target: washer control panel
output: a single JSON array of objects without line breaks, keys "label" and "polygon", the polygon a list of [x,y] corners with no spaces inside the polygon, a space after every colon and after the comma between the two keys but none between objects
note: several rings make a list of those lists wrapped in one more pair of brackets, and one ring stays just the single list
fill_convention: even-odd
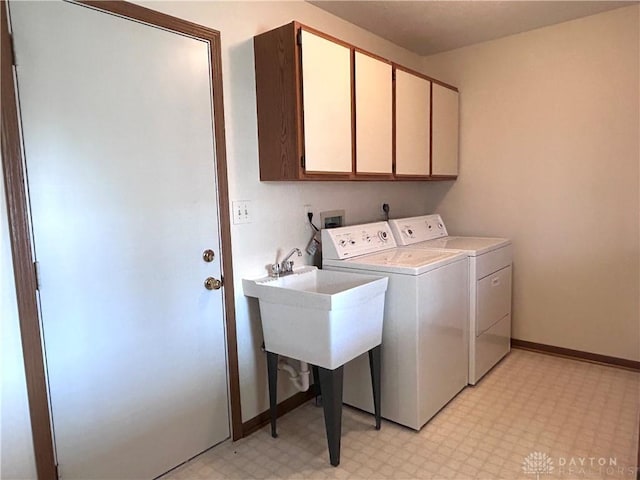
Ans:
[{"label": "washer control panel", "polygon": [[396,247],[397,245],[388,223],[386,222],[377,222],[368,224],[358,225],[322,230],[322,238],[323,258],[330,259],[345,259],[357,256],[381,251]]},{"label": "washer control panel", "polygon": [[430,215],[400,219],[389,220],[389,224],[398,245],[403,246],[447,236],[448,234],[445,226],[439,214]]}]

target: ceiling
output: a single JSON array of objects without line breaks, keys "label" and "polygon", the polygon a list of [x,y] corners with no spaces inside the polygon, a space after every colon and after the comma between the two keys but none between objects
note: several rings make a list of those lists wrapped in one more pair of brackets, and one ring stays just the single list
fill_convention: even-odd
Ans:
[{"label": "ceiling", "polygon": [[420,55],[429,55],[546,26],[638,3],[638,1],[537,1],[519,0],[501,1],[469,0],[443,1],[438,0],[406,1],[399,0],[379,1],[362,1],[306,0],[312,4]]}]

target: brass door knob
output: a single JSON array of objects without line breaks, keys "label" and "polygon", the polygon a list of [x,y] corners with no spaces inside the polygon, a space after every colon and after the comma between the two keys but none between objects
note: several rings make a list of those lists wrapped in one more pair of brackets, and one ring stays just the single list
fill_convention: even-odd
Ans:
[{"label": "brass door knob", "polygon": [[208,249],[203,252],[203,260],[206,262],[211,262],[214,260],[215,256],[215,255],[213,251],[214,250]]},{"label": "brass door knob", "polygon": [[223,282],[221,280],[211,277],[209,277],[205,280],[204,285],[207,290],[218,290],[223,286]]}]

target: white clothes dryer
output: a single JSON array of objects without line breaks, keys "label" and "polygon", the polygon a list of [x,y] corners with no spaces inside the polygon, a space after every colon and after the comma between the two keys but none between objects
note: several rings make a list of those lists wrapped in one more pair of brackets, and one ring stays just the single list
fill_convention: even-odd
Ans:
[{"label": "white clothes dryer", "polygon": [[412,249],[439,249],[465,253],[469,260],[469,328],[469,369],[468,378],[469,384],[474,385],[496,364],[510,351],[511,333],[512,252],[511,240],[503,238],[449,236],[440,215],[435,214],[425,216],[388,220],[397,244]]},{"label": "white clothes dryer", "polygon": [[[468,262],[464,254],[442,250],[436,251],[398,248],[387,222],[368,224],[322,230],[323,269],[388,276],[389,281],[385,304],[381,350],[381,417],[418,430],[467,385],[468,344],[466,332],[468,313]],[[365,354],[346,364],[344,372],[344,403],[373,413],[373,405],[368,360]]]}]

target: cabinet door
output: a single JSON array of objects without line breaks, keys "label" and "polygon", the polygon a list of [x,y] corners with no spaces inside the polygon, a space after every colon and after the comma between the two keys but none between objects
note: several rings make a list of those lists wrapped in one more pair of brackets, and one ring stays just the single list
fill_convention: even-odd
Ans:
[{"label": "cabinet door", "polygon": [[430,87],[430,81],[398,69],[396,73],[396,175],[417,175],[428,176],[430,172]]},{"label": "cabinet door", "polygon": [[392,68],[390,64],[379,60],[360,52],[355,52],[355,100],[356,120],[355,124],[356,132],[356,173],[392,173]]},{"label": "cabinet door", "polygon": [[352,127],[351,104],[351,58],[350,49],[309,32],[302,30],[301,36],[304,139],[305,171],[310,172],[333,172],[348,173],[352,171]]},{"label": "cabinet door", "polygon": [[433,121],[432,130],[432,175],[445,175],[456,176],[458,172],[458,92],[434,83],[432,94]]}]

